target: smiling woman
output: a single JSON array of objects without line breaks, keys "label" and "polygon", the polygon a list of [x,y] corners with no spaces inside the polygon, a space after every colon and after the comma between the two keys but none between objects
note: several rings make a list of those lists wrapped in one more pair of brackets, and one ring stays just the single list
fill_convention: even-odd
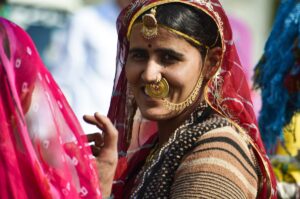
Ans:
[{"label": "smiling woman", "polygon": [[[118,131],[118,143],[119,159],[116,171],[113,193],[116,198],[276,198],[276,183],[262,144],[254,115],[246,80],[233,43],[230,25],[218,0],[135,0],[120,15],[118,21],[119,44],[116,83],[110,109],[109,116],[112,121],[102,118],[98,115],[86,117],[87,121],[104,129],[104,137],[109,138]],[[115,155],[117,146],[111,144],[110,139],[105,139],[102,147],[96,145],[92,147],[100,150],[96,159],[101,163],[105,161],[111,164],[102,165],[102,169],[115,169],[116,161],[105,152],[109,149]],[[101,180],[104,191],[112,185]],[[107,173],[106,179],[113,179]],[[99,169],[100,176],[105,174]]]}]

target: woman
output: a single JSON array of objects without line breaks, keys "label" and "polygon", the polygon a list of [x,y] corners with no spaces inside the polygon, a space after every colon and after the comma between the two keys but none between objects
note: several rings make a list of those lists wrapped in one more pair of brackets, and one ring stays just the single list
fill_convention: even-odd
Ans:
[{"label": "woman", "polygon": [[[113,154],[117,149],[113,143],[118,133],[118,143],[119,157],[112,194],[117,198],[259,198],[276,198],[276,183],[262,144],[255,118],[247,84],[232,39],[232,35],[228,20],[219,2],[206,0],[136,0],[120,14],[118,21],[119,45],[116,83],[109,113],[110,120],[98,115],[85,117],[86,121],[101,127],[104,131],[103,151],[99,143],[92,147],[99,160],[107,162],[101,168],[115,167],[116,159],[107,154],[109,148]],[[110,190],[111,184],[103,181],[103,190]],[[112,173],[101,173],[107,180]]]},{"label": "woman", "polygon": [[102,198],[99,189],[97,174],[93,162],[88,158],[91,154],[90,149],[84,146],[85,140],[82,136],[83,132],[67,102],[54,80],[43,64],[32,41],[25,31],[16,25],[0,17],[0,133],[0,192],[1,198],[16,198],[20,199],[47,198]]}]

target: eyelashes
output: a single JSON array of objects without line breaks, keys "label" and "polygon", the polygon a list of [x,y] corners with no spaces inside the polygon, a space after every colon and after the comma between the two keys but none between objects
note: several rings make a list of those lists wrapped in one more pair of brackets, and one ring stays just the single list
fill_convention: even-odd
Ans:
[{"label": "eyelashes", "polygon": [[178,57],[171,54],[165,54],[161,56],[160,59],[161,63],[164,64],[171,65],[176,63],[182,60]]},{"label": "eyelashes", "polygon": [[[160,64],[165,65],[171,65],[181,61],[182,59],[182,58],[171,53],[158,53],[156,59]],[[149,54],[144,52],[133,52],[129,54],[129,58],[131,61],[138,62],[147,62],[149,59]]]},{"label": "eyelashes", "polygon": [[129,59],[133,60],[134,61],[144,61],[148,60],[149,55],[147,54],[149,53],[143,52],[130,52],[129,55]]}]

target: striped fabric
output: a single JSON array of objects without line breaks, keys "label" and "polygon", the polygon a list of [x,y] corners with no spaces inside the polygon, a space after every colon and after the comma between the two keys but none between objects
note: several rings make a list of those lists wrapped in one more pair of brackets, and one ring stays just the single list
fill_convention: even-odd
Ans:
[{"label": "striped fabric", "polygon": [[172,188],[172,198],[230,198],[247,199],[256,198],[257,194],[259,178],[259,170],[251,148],[237,131],[231,127],[222,127],[209,132],[199,138],[199,145],[189,154],[185,157],[177,170]]}]

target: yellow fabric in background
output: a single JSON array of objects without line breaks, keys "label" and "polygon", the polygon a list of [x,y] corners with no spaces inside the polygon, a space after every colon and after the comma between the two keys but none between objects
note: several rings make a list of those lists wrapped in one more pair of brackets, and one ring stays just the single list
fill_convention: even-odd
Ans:
[{"label": "yellow fabric in background", "polygon": [[284,140],[285,146],[284,148],[280,142],[279,144],[276,153],[276,154],[281,155],[289,155],[296,156],[298,153],[298,149],[300,152],[300,113],[296,113],[292,119],[290,124],[287,125],[284,129]]}]

